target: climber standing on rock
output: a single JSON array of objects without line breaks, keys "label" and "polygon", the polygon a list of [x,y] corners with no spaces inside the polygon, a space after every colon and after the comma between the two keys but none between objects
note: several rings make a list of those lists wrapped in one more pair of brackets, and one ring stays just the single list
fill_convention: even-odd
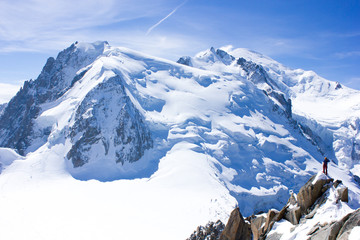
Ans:
[{"label": "climber standing on rock", "polygon": [[327,172],[328,168],[328,163],[331,161],[326,157],[325,156],[323,163],[323,173],[327,175],[328,175],[328,170]]}]

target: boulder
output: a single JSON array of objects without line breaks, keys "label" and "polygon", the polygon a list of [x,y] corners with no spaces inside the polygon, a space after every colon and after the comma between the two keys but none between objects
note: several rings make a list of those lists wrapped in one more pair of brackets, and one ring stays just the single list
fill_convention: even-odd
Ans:
[{"label": "boulder", "polygon": [[343,185],[341,180],[336,180],[333,185],[336,189],[338,194],[338,196],[337,200],[340,200],[344,202],[348,202],[348,188]]},{"label": "boulder", "polygon": [[336,189],[341,183],[342,185],[342,181],[340,180],[335,180],[333,184],[333,185]]},{"label": "boulder", "polygon": [[341,228],[343,223],[340,221],[339,221],[331,224],[329,224],[323,227],[317,227],[317,228],[314,232],[313,230],[311,237],[308,239],[311,240],[336,240],[336,238]]},{"label": "boulder", "polygon": [[266,238],[267,233],[271,231],[273,224],[274,226],[276,216],[280,213],[278,211],[274,209],[270,209],[266,215],[266,217],[265,218],[264,214],[256,216],[252,216],[249,220],[251,223],[251,229],[253,237],[254,240],[261,240]]},{"label": "boulder", "polygon": [[307,234],[310,236],[309,240],[324,240],[322,239],[331,240],[348,240],[350,234],[354,227],[359,226],[360,226],[360,209],[357,210],[347,215],[340,220],[336,222],[331,223],[324,226],[318,224]]},{"label": "boulder", "polygon": [[357,226],[360,226],[360,209],[357,209],[357,210],[351,213],[344,217],[341,221],[345,222],[344,223],[341,228],[337,236],[337,240],[347,240],[353,228]]},{"label": "boulder", "polygon": [[264,228],[264,233],[268,233],[271,229],[275,221],[275,218],[279,212],[280,211],[278,211],[274,209],[270,209],[267,214],[266,220]]},{"label": "boulder", "polygon": [[253,239],[256,240],[260,238],[260,237],[264,232],[263,226],[265,223],[267,219],[262,215],[258,216],[255,216],[255,217],[251,219],[251,230],[253,235]]},{"label": "boulder", "polygon": [[301,216],[301,210],[299,206],[293,206],[292,208],[288,208],[285,214],[284,218],[290,222],[294,225],[298,224],[300,220]]},{"label": "boulder", "polygon": [[253,239],[257,240],[258,238],[259,240],[260,235],[263,234],[263,230],[262,227],[266,220],[266,218],[262,216],[258,216],[251,220],[251,230],[253,235]]},{"label": "boulder", "polygon": [[232,212],[228,221],[219,239],[222,240],[251,240],[251,233],[250,224],[246,223],[238,208],[237,208],[232,211]]},{"label": "boulder", "polygon": [[334,180],[327,177],[327,176],[322,173],[320,173],[317,175],[312,176],[306,184],[300,189],[298,194],[297,195],[297,200],[299,207],[300,205],[301,214],[305,214],[308,213],[309,209],[316,201],[330,186],[326,185]]},{"label": "boulder", "polygon": [[348,202],[348,188],[346,187],[340,187],[342,188],[337,188],[338,198],[338,200],[340,200],[344,202]]},{"label": "boulder", "polygon": [[278,212],[274,218],[274,221],[281,221],[279,220],[283,219],[287,209],[287,205],[286,205],[279,211],[281,212]]}]

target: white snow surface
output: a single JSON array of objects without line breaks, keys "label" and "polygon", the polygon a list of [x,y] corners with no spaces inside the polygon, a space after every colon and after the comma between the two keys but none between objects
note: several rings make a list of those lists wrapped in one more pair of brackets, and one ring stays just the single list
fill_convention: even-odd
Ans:
[{"label": "white snow surface", "polygon": [[[59,99],[43,104],[41,113],[34,123],[40,129],[51,127],[51,133],[45,143],[28,154],[24,160],[12,162],[0,175],[0,211],[1,239],[186,239],[200,225],[220,219],[225,223],[231,211],[237,204],[245,217],[258,211],[282,207],[289,197],[289,190],[294,189],[296,193],[310,176],[320,170],[322,156],[318,150],[280,111],[274,110],[278,102],[264,93],[263,89],[248,80],[243,70],[228,56],[221,58],[211,49],[192,58],[193,68],[140,53],[126,48],[114,48],[100,43],[90,44],[81,43],[77,46],[82,57],[88,55],[95,60],[77,72],[87,69],[87,73]],[[68,130],[74,123],[74,113],[90,91],[115,76],[119,76],[123,81],[127,95],[145,119],[154,141],[154,147],[135,163],[113,164],[104,165],[96,174],[109,174],[108,181],[86,180],[94,178],[91,172],[86,176],[86,165],[76,170],[65,157],[72,145],[67,136]],[[318,135],[323,136],[331,132],[336,144],[333,154],[342,165],[329,164],[329,174],[343,180],[344,185],[349,187],[350,206],[335,205],[341,215],[360,205],[360,190],[350,176],[349,152],[344,148],[346,137],[358,138],[360,134],[343,124],[353,124],[350,120],[360,116],[359,92],[345,87],[333,91],[336,84],[319,77],[314,73],[301,70],[291,70],[269,58],[247,50],[224,47],[232,55],[263,64],[269,75],[277,81],[278,89],[293,100],[293,111],[299,119],[318,124]],[[88,109],[83,117],[92,117],[92,109]],[[115,103],[110,102],[109,108],[117,109]],[[322,113],[324,105],[332,111]],[[102,146],[97,144],[98,152],[103,152]]]},{"label": "white snow surface", "polygon": [[349,236],[349,240],[357,240],[359,238],[360,234],[360,226],[357,226],[353,228]]},{"label": "white snow surface", "polygon": [[7,148],[0,148],[0,166],[2,166],[2,167],[11,165],[15,160],[21,160],[25,158],[15,152],[13,149]]},{"label": "white snow surface", "polygon": [[[292,109],[294,117],[310,127],[318,135],[322,138],[329,141],[327,144],[333,149],[333,153],[327,152],[328,156],[335,158],[339,161],[339,165],[345,168],[352,168],[354,163],[351,159],[351,148],[354,142],[360,142],[359,125],[360,127],[360,91],[351,89],[338,83],[327,80],[319,76],[314,71],[307,71],[300,69],[291,69],[262,54],[242,48],[235,49],[231,46],[227,46],[222,48],[235,57],[241,57],[254,62],[263,66],[271,78],[276,81],[278,87],[283,92],[292,100]],[[360,147],[358,147],[358,154],[360,154]]]}]

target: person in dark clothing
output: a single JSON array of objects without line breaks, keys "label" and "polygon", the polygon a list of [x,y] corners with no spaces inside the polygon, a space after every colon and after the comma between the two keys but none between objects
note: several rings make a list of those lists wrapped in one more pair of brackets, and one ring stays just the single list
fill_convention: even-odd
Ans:
[{"label": "person in dark clothing", "polygon": [[328,163],[331,161],[326,157],[325,156],[323,163],[323,173],[327,175],[328,175],[328,170],[327,172],[328,167]]}]

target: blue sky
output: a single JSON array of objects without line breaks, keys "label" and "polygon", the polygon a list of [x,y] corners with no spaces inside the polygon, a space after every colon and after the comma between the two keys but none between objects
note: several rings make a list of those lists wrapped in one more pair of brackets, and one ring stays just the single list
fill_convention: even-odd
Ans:
[{"label": "blue sky", "polygon": [[151,0],[51,0],[1,0],[0,5],[0,83],[20,85],[22,81],[37,77],[48,57],[53,56],[76,41],[93,42],[99,40],[106,40],[113,46],[124,46],[153,55],[175,60],[184,55],[193,55],[212,46],[217,47],[229,45],[251,49],[267,55],[289,67],[313,70],[327,79],[340,82],[349,87],[360,89],[360,1],[356,0],[245,0]]}]

